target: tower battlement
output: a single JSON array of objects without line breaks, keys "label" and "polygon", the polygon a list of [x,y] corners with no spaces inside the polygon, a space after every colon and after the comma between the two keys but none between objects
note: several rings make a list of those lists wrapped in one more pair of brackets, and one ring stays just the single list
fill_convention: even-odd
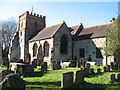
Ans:
[{"label": "tower battlement", "polygon": [[26,12],[19,16],[19,20],[26,17],[29,18],[40,19],[44,19],[44,21],[46,17],[35,13],[29,13],[29,11],[26,11]]}]

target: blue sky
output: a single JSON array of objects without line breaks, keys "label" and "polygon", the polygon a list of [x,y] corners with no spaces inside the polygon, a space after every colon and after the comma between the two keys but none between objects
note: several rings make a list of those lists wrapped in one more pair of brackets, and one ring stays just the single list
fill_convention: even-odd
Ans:
[{"label": "blue sky", "polygon": [[57,24],[62,22],[65,21],[68,26],[72,26],[78,24],[83,23],[84,27],[85,27],[98,24],[106,23],[110,21],[113,17],[117,17],[118,7],[118,3],[116,2],[0,2],[0,20],[3,20],[12,17],[16,18],[17,21],[19,15],[20,15],[26,11],[32,12],[31,11],[33,5],[33,13],[35,13],[46,16],[46,25],[49,26]]}]

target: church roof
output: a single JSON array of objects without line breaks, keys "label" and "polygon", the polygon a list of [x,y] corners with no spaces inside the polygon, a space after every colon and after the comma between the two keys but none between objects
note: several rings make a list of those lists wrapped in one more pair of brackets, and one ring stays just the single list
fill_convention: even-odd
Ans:
[{"label": "church roof", "polygon": [[92,26],[84,28],[79,34],[78,37],[74,38],[77,39],[85,39],[94,38],[101,37],[105,37],[105,34],[106,30],[112,28],[113,24],[113,22],[110,22],[108,23],[97,25]]},{"label": "church roof", "polygon": [[45,28],[41,31],[34,37],[30,40],[29,41],[29,42],[38,40],[47,39],[53,37],[53,36],[56,32],[61,26],[64,22],[62,23],[51,26]]},{"label": "church roof", "polygon": [[77,25],[69,27],[71,34],[71,35],[75,35],[75,34],[78,30],[81,25],[80,23],[79,25]]}]

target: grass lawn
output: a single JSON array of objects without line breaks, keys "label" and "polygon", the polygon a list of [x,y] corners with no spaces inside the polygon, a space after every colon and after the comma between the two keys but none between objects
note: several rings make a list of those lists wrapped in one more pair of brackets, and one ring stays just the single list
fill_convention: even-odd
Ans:
[{"label": "grass lawn", "polygon": [[[75,72],[80,69],[78,68],[63,68],[59,70],[51,70],[49,66],[49,68],[48,71],[41,72],[40,70],[40,66],[36,66],[38,67],[34,69],[35,73],[31,75],[33,76],[29,77],[24,77],[22,78],[26,81],[26,85],[27,89],[32,89],[37,90],[35,89],[54,88],[62,88],[60,87],[61,83],[61,77],[62,73],[69,72],[73,71],[74,72],[74,76],[75,76]],[[107,72],[99,74],[90,75],[87,77],[85,77],[85,83],[80,85],[75,85],[72,87],[69,88],[100,88],[105,89],[114,88],[118,88],[119,90],[120,86],[120,82],[112,82],[114,83],[109,82],[109,78],[110,74],[114,73],[115,74],[119,72],[120,72],[120,69],[119,71],[109,72]],[[101,68],[102,70],[102,66],[93,66],[91,67],[95,69],[95,72],[97,68]]]}]

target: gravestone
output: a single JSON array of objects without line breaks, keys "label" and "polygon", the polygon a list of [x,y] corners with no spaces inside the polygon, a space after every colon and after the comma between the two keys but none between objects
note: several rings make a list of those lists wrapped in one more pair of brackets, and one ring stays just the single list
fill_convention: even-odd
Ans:
[{"label": "gravestone", "polygon": [[57,69],[61,69],[61,67],[60,62],[57,62]]},{"label": "gravestone", "polygon": [[106,67],[103,67],[103,72],[107,72]]},{"label": "gravestone", "polygon": [[111,74],[110,77],[110,82],[114,82],[115,80],[115,74]]},{"label": "gravestone", "polygon": [[73,74],[75,73],[71,72],[66,72],[68,73],[64,73],[62,74],[61,87],[64,88],[71,87],[73,84]]},{"label": "gravestone", "polygon": [[47,71],[47,62],[43,62],[41,66],[41,71]]},{"label": "gravestone", "polygon": [[84,71],[85,70],[78,70],[80,71],[76,71],[75,83],[80,84],[84,82],[84,76],[85,78]]},{"label": "gravestone", "polygon": [[89,70],[89,74],[94,74],[95,73],[93,68],[90,68]]},{"label": "gravestone", "polygon": [[107,65],[106,67],[106,71],[109,72],[110,72],[110,65]]},{"label": "gravestone", "polygon": [[32,65],[35,69],[37,66],[37,62],[36,61],[32,61]]},{"label": "gravestone", "polygon": [[52,70],[57,70],[58,69],[57,66],[56,62],[54,61],[53,60],[52,64],[51,68],[52,66]]},{"label": "gravestone", "polygon": [[26,86],[25,87],[25,82],[19,75],[14,73],[9,73],[11,74],[6,75],[2,82],[0,84],[2,85],[2,89],[7,89],[8,90],[9,87],[9,90],[17,89],[24,90],[25,90]]},{"label": "gravestone", "polygon": [[120,73],[116,74],[117,81],[118,79],[120,82]]},{"label": "gravestone", "polygon": [[118,68],[118,63],[114,63],[114,70],[117,70]]},{"label": "gravestone", "polygon": [[85,69],[86,68],[90,69],[90,63],[86,63],[85,65]]},{"label": "gravestone", "polygon": [[101,69],[99,67],[97,70],[98,75],[100,72],[101,74]]}]

